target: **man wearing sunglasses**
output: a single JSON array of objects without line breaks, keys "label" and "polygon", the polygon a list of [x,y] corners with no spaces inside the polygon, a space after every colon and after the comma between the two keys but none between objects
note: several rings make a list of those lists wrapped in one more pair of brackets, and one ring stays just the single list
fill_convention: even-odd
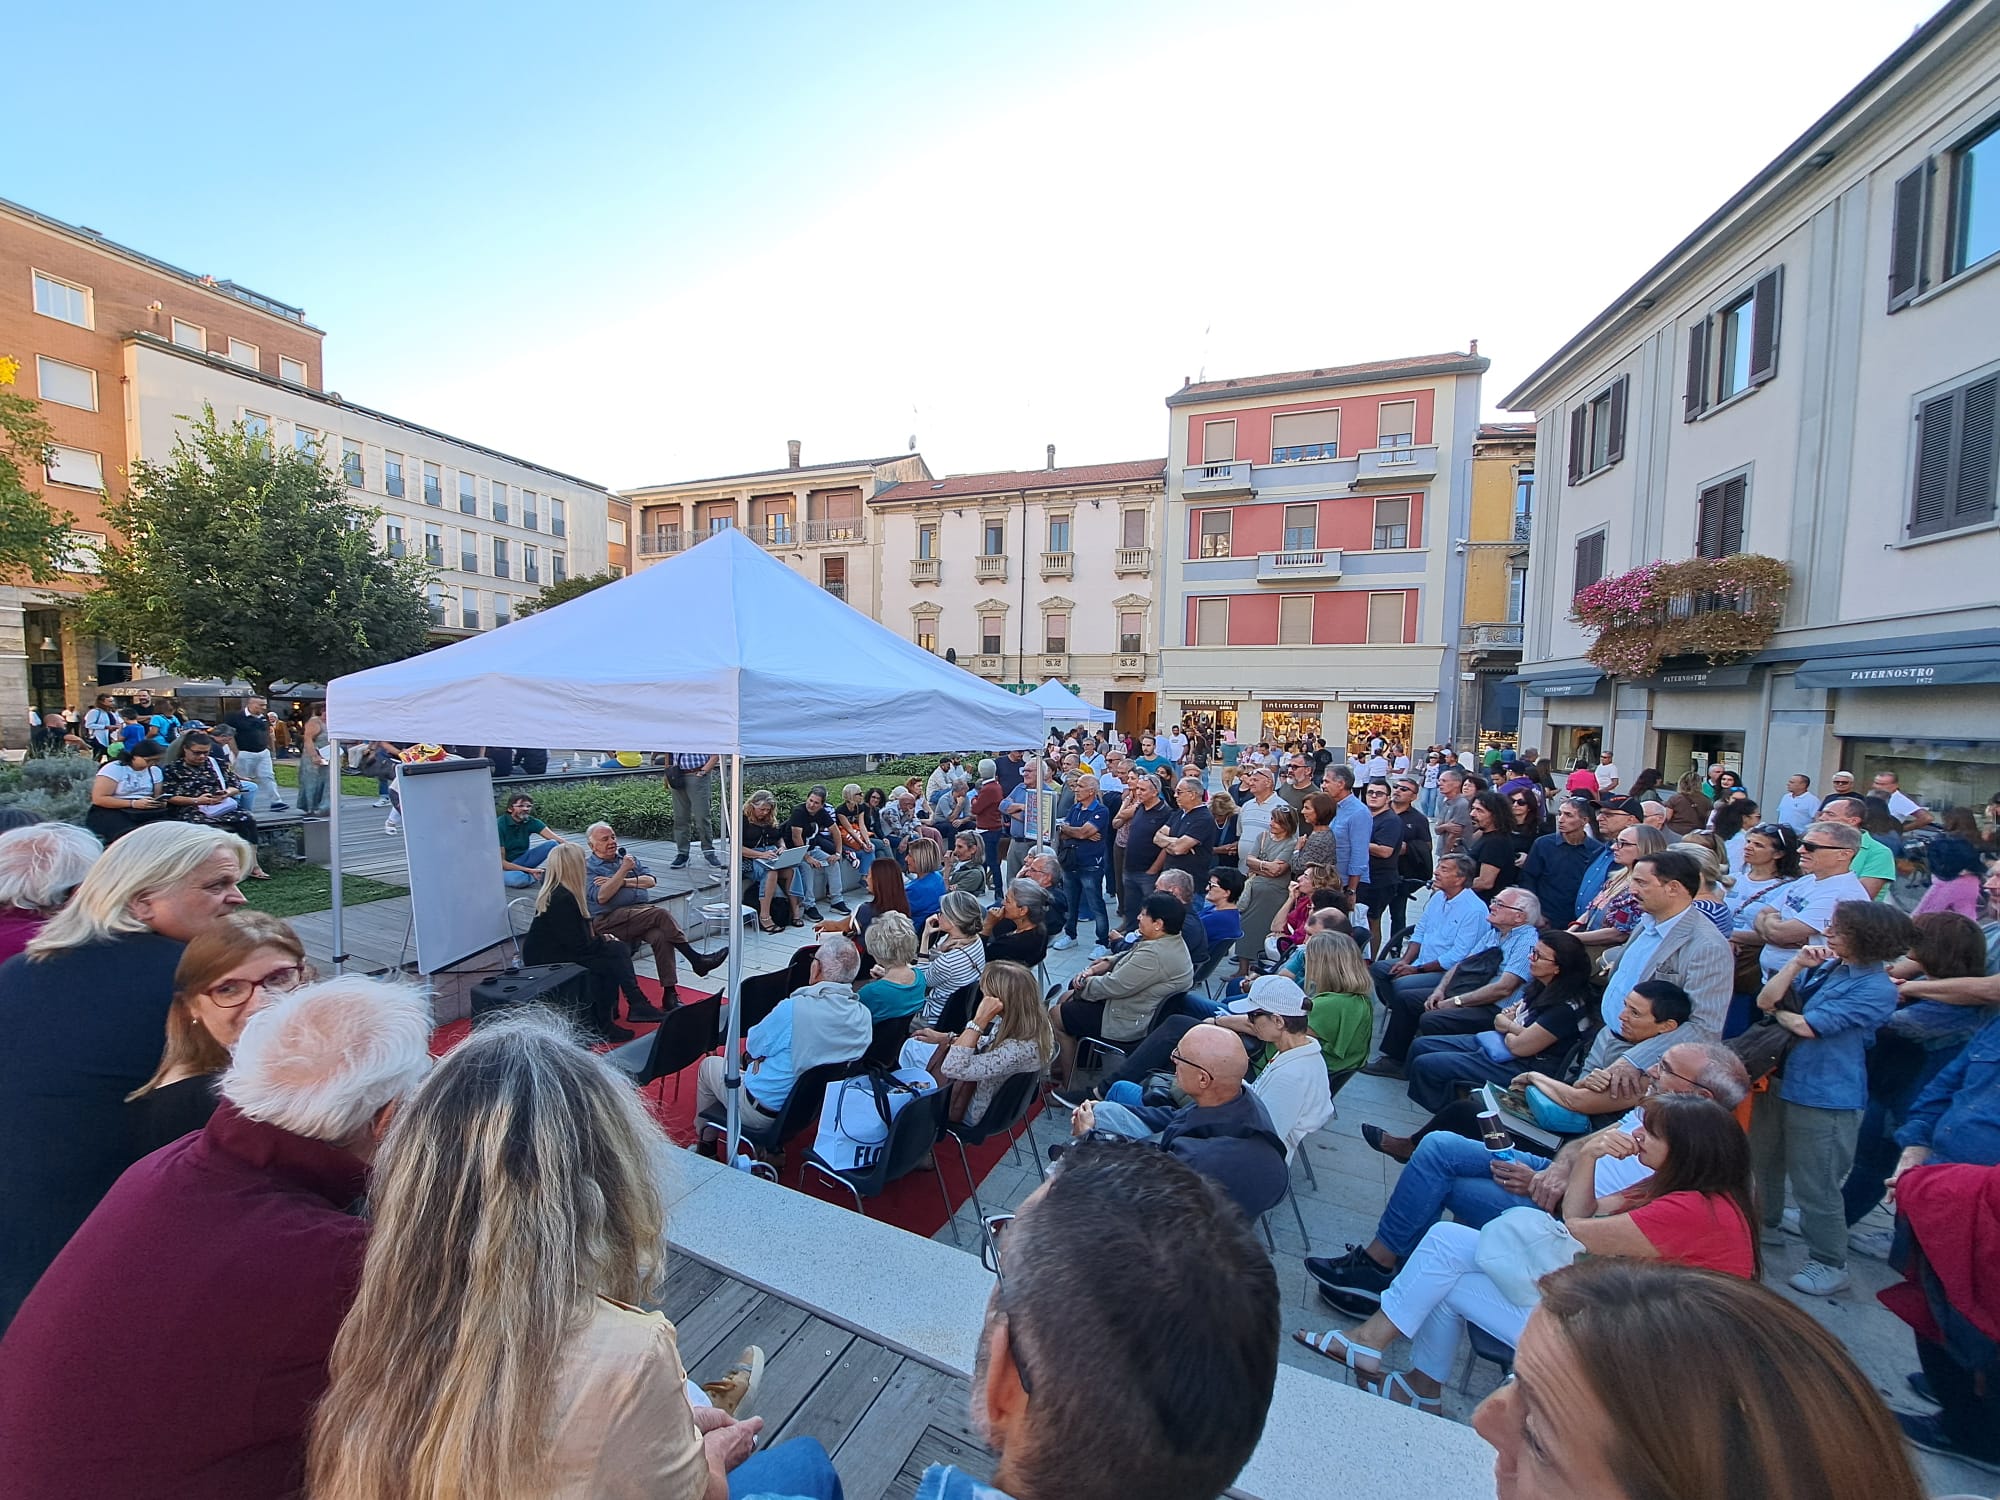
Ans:
[{"label": "man wearing sunglasses", "polygon": [[1822,821],[1811,824],[1799,846],[1802,876],[1783,892],[1776,902],[1757,911],[1752,930],[1764,941],[1759,964],[1767,982],[1801,947],[1821,941],[1835,906],[1843,900],[1869,901],[1872,895],[1850,869],[1861,848],[1862,830],[1841,822]]},{"label": "man wearing sunglasses", "polygon": [[1071,1135],[1082,1138],[1095,1132],[1151,1142],[1217,1183],[1252,1220],[1281,1200],[1287,1181],[1285,1149],[1260,1098],[1244,1086],[1250,1060],[1236,1031],[1213,1025],[1197,1025],[1188,1030],[1171,1056],[1176,1088],[1192,1102],[1181,1109],[1086,1100],[1072,1110]]},{"label": "man wearing sunglasses", "polygon": [[[1276,1380],[1280,1301],[1275,1272],[1246,1219],[1228,1209],[1212,1183],[1164,1154],[1125,1141],[1078,1141],[1014,1215],[992,1215],[982,1224],[982,1261],[995,1275],[975,1362],[970,1405],[974,1427],[999,1460],[987,1484],[948,1464],[931,1465],[916,1490],[917,1500],[1204,1500],[1228,1490],[1258,1443]],[[1185,1379],[1189,1359],[1199,1359],[1202,1379]]]}]

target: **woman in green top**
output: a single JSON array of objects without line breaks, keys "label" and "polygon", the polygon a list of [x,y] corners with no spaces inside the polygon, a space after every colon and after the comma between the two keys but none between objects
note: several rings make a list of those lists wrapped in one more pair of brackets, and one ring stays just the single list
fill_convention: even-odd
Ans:
[{"label": "woman in green top", "polygon": [[866,940],[868,955],[874,962],[874,977],[858,989],[857,997],[876,1022],[913,1016],[921,1009],[927,992],[926,977],[912,966],[919,944],[913,924],[906,914],[890,911],[878,915],[868,929]]},{"label": "woman in green top", "polygon": [[1336,1078],[1357,1069],[1367,1061],[1374,1021],[1373,985],[1368,968],[1354,939],[1343,933],[1320,932],[1309,938],[1304,946],[1305,991],[1310,998],[1309,1029],[1319,1040],[1329,1075]]}]

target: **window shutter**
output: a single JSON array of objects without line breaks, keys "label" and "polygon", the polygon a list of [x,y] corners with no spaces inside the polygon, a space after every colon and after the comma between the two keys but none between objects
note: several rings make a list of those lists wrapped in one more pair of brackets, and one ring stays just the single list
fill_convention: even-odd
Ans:
[{"label": "window shutter", "polygon": [[1782,267],[1778,267],[1759,279],[1755,286],[1752,322],[1749,381],[1754,386],[1775,376],[1782,290]]},{"label": "window shutter", "polygon": [[1736,555],[1742,551],[1747,487],[1747,478],[1738,475],[1721,485],[1720,549],[1716,556]]},{"label": "window shutter", "polygon": [[1974,524],[1993,518],[1995,507],[1995,434],[1996,398],[2000,398],[2000,374],[1977,381],[1963,390],[1959,414],[1955,480],[1950,521],[1952,527]]},{"label": "window shutter", "polygon": [[1598,531],[1578,539],[1575,546],[1573,593],[1578,593],[1603,577],[1605,532]]},{"label": "window shutter", "polygon": [[1606,450],[1606,465],[1616,464],[1622,459],[1626,427],[1629,378],[1620,376],[1611,386],[1609,405],[1609,429]]},{"label": "window shutter", "polygon": [[1890,279],[1889,312],[1897,310],[1922,292],[1928,284],[1928,237],[1932,164],[1928,161],[1896,182],[1894,189]]},{"label": "window shutter", "polygon": [[1578,482],[1582,476],[1587,419],[1587,406],[1580,406],[1572,410],[1570,418],[1568,469],[1568,480],[1572,485]]},{"label": "window shutter", "polygon": [[1705,410],[1708,403],[1706,394],[1707,380],[1707,353],[1711,324],[1707,318],[1690,327],[1684,421],[1695,421]]},{"label": "window shutter", "polygon": [[1720,486],[1712,486],[1701,491],[1698,498],[1696,555],[1705,558],[1720,557]]},{"label": "window shutter", "polygon": [[1954,417],[1960,394],[1956,392],[1922,403],[1918,414],[1917,463],[1909,527],[1910,536],[1916,537],[1948,529],[1950,522],[1952,484],[1950,471]]}]

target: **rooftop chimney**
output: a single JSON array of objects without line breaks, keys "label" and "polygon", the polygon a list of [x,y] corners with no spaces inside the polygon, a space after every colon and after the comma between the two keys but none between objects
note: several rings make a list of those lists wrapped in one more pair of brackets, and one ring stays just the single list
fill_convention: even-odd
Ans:
[{"label": "rooftop chimney", "polygon": [[1470,355],[1477,355],[1478,351],[1478,340],[1475,338],[1470,341],[1469,348]]},{"label": "rooftop chimney", "polygon": [[1048,470],[1052,471],[1056,466],[1055,458],[1056,452],[1055,445],[1052,443],[1047,445],[1046,451],[1047,455],[1046,466]]},{"label": "rooftop chimney", "polygon": [[788,440],[788,466],[793,469],[798,469],[801,465],[801,440]]}]

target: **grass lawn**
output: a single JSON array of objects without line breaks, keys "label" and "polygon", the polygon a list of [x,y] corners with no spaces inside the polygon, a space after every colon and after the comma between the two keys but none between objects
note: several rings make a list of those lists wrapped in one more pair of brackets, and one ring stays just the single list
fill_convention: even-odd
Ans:
[{"label": "grass lawn", "polygon": [[[331,879],[329,870],[312,864],[290,864],[271,869],[269,881],[245,880],[240,887],[250,908],[278,917],[289,917],[331,909]],[[407,894],[407,887],[348,873],[343,880],[343,909]]]},{"label": "grass lawn", "polygon": [[[377,782],[371,777],[362,777],[344,773],[341,778],[342,795],[366,797],[372,799],[378,795]],[[296,789],[298,782],[298,763],[294,761],[279,761],[274,765],[273,772],[275,781],[280,788]]]}]

